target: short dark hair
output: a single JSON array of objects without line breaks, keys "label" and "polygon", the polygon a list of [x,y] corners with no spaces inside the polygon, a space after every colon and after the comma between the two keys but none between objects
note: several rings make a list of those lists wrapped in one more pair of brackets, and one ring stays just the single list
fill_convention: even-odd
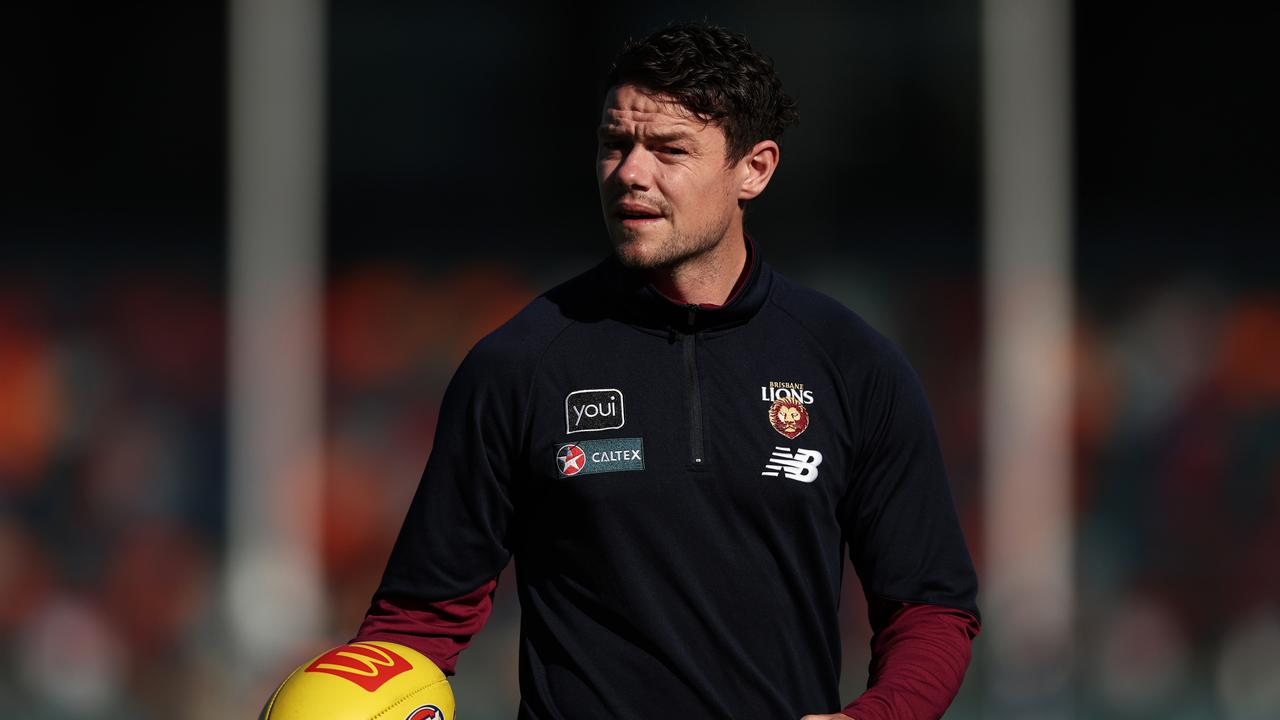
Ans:
[{"label": "short dark hair", "polygon": [[741,160],[757,142],[767,139],[778,140],[785,128],[799,121],[795,101],[783,91],[771,59],[757,52],[743,35],[724,28],[702,23],[673,23],[638,41],[630,40],[615,60],[608,76],[608,88],[630,83],[645,92],[669,97],[696,116],[721,128],[727,140],[726,159],[731,163]]}]

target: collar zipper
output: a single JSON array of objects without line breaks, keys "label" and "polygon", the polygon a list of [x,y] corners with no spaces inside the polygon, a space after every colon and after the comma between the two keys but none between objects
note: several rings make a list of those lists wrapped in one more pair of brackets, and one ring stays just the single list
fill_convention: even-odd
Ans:
[{"label": "collar zipper", "polygon": [[696,356],[696,313],[698,309],[696,305],[688,304],[687,330],[682,339],[682,346],[686,383],[685,397],[688,398],[689,409],[691,459],[694,466],[703,467],[705,458],[702,425],[702,408]]}]

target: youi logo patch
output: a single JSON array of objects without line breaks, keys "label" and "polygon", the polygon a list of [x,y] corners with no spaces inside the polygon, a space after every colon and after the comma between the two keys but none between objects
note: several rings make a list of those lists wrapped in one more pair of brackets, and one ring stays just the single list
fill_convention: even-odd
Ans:
[{"label": "youi logo patch", "polygon": [[566,432],[570,433],[607,430],[621,428],[625,424],[624,401],[622,391],[615,389],[591,389],[571,392],[565,398]]}]

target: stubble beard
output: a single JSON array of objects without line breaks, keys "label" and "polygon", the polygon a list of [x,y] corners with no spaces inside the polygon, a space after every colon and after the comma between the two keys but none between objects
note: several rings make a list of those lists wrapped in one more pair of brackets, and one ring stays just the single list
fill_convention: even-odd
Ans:
[{"label": "stubble beard", "polygon": [[647,271],[658,270],[670,270],[681,266],[704,255],[713,249],[723,240],[731,222],[731,215],[727,214],[706,227],[700,228],[696,234],[689,235],[672,228],[660,239],[656,241],[657,246],[652,252],[634,252],[643,249],[644,242],[639,238],[644,231],[631,231],[620,227],[614,228],[614,253],[621,264],[630,269]]}]

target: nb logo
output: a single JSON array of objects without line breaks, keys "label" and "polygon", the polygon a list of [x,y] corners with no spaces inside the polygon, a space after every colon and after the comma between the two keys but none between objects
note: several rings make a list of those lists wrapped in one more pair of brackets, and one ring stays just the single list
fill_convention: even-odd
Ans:
[{"label": "nb logo", "polygon": [[765,467],[762,476],[778,477],[780,473],[793,480],[808,483],[814,482],[818,477],[818,467],[823,459],[822,454],[817,450],[798,449],[793,453],[788,447],[776,447]]}]

